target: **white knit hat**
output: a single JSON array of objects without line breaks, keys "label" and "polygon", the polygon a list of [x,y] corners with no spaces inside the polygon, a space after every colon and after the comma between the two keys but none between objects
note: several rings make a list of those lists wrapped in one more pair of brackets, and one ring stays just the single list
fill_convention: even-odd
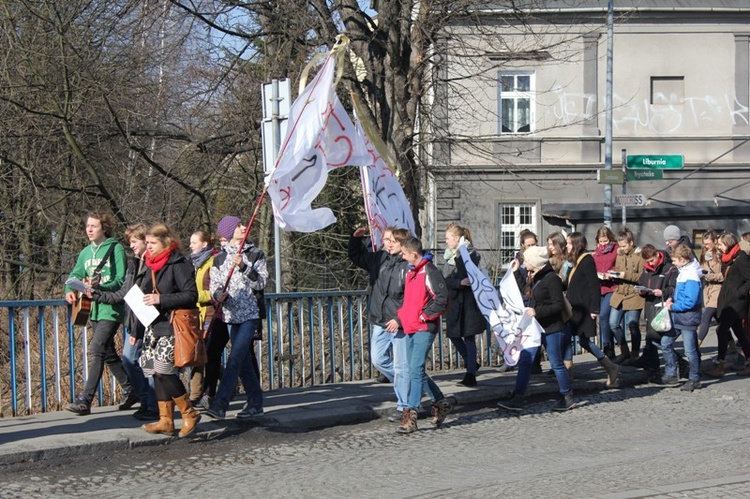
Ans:
[{"label": "white knit hat", "polygon": [[523,254],[523,258],[524,262],[529,264],[535,268],[539,269],[543,267],[548,263],[549,259],[547,248],[542,247],[538,246],[533,246],[526,249]]}]

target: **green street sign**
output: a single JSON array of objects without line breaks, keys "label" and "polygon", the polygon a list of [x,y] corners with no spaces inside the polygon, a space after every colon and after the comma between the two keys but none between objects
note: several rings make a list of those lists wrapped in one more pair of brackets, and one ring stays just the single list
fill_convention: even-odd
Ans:
[{"label": "green street sign", "polygon": [[657,180],[663,180],[663,171],[659,169],[660,170],[650,169],[627,169],[627,180],[630,181]]},{"label": "green street sign", "polygon": [[627,155],[627,167],[633,169],[682,169],[684,165],[684,157],[681,155]]},{"label": "green street sign", "polygon": [[597,172],[597,180],[599,184],[609,184],[613,185],[618,184],[622,184],[624,180],[624,176],[622,170],[614,170],[598,169]]}]

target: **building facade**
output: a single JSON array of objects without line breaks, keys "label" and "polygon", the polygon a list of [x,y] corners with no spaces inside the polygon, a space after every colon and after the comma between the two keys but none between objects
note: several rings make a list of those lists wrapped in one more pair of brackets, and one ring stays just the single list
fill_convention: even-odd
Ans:
[{"label": "building facade", "polygon": [[[424,228],[428,227],[428,246],[439,247],[444,227],[452,221],[471,228],[477,247],[499,249],[500,260],[507,262],[518,244],[518,233],[526,227],[539,235],[541,243],[551,231],[583,231],[593,246],[596,230],[604,223],[605,185],[598,183],[597,172],[606,165],[607,95],[607,1],[544,1],[545,8],[510,11],[490,8],[453,23],[436,50],[432,141]],[[623,171],[625,156],[647,156],[645,171],[638,179],[611,185],[614,200],[624,192],[643,196],[628,200],[645,206],[625,208],[611,206],[613,230],[624,222],[636,234],[638,243],[664,247],[662,232],[667,224],[676,224],[698,244],[704,229],[750,232],[750,17],[750,3],[742,0],[615,0],[611,118],[612,170]],[[663,169],[662,156],[682,156],[682,169]]]}]

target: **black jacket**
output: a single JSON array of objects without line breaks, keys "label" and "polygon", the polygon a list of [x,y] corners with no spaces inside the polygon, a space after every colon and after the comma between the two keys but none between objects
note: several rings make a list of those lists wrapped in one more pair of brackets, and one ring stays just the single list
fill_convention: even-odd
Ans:
[{"label": "black jacket", "polygon": [[[455,266],[446,261],[443,267],[443,275],[448,291],[449,303],[446,315],[447,337],[452,338],[472,336],[483,333],[487,327],[486,321],[477,304],[470,286],[461,286],[460,281],[468,277],[465,264],[460,254],[455,256]],[[476,251],[470,250],[471,261],[478,267],[481,257]]]},{"label": "black jacket", "polygon": [[357,266],[367,271],[370,276],[369,319],[372,324],[383,326],[392,319],[397,319],[399,309],[403,305],[405,277],[408,269],[408,263],[399,255],[391,255],[386,251],[368,252],[362,243],[362,238],[349,237],[348,254],[351,261]]},{"label": "black jacket", "polygon": [[[142,259],[138,258],[131,258],[128,263],[125,279],[121,288],[117,291],[102,291],[98,289],[93,290],[93,298],[97,301],[113,305],[123,303],[125,295],[129,292],[133,285],[140,286],[148,269]],[[125,315],[125,325],[128,329],[128,334],[137,339],[143,339],[145,328],[132,311],[126,306]]]},{"label": "black jacket", "polygon": [[718,299],[717,310],[717,317],[721,318],[723,314],[727,314],[730,321],[735,317],[743,319],[747,316],[750,290],[750,258],[745,252],[740,250],[731,262],[722,264],[722,268],[725,278],[722,284]]},{"label": "black jacket", "polygon": [[[156,287],[160,296],[160,303],[156,307],[160,314],[151,325],[155,336],[172,336],[173,332],[170,322],[170,312],[175,309],[195,309],[198,298],[194,267],[184,256],[174,249],[166,264],[156,274]],[[151,294],[154,289],[151,269],[147,267],[146,272],[140,287],[144,294]]]},{"label": "black jacket", "polygon": [[588,337],[596,337],[596,320],[592,318],[590,314],[599,314],[601,301],[600,284],[597,274],[595,261],[590,254],[585,254],[577,265],[569,272],[566,296],[572,307],[573,312],[570,322],[575,334],[583,334]]},{"label": "black jacket", "polygon": [[532,283],[531,296],[529,307],[534,308],[536,319],[544,329],[545,333],[552,333],[561,331],[566,327],[563,318],[564,305],[563,298],[563,287],[561,279],[554,271],[548,262],[544,267],[534,274]]},{"label": "black jacket", "polygon": [[644,315],[647,333],[652,338],[664,335],[653,330],[650,323],[662,308],[655,306],[673,296],[678,274],[678,270],[671,262],[666,253],[660,251],[664,256],[664,260],[659,266],[651,270],[644,266],[643,271],[639,280],[639,285],[652,289],[660,289],[662,292],[662,297],[658,297],[652,293],[645,294]]}]

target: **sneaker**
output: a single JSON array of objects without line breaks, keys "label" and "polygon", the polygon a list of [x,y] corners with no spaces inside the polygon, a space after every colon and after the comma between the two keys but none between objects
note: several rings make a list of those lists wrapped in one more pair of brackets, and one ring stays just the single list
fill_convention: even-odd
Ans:
[{"label": "sneaker", "polygon": [[124,402],[118,406],[118,410],[123,411],[130,410],[135,405],[141,403],[138,397],[133,391],[126,396]]},{"label": "sneaker", "polygon": [[65,410],[76,414],[81,416],[85,415],[89,415],[91,413],[90,404],[81,398],[77,398],[76,400],[70,403],[65,406]]},{"label": "sneaker", "polygon": [[212,397],[208,397],[210,396],[204,394],[201,398],[194,406],[195,409],[204,411],[208,410],[210,406],[212,401]]},{"label": "sneaker", "polygon": [[446,417],[451,411],[453,407],[451,403],[447,399],[443,398],[434,403],[432,406],[432,413],[433,417],[430,423],[436,427],[441,425],[444,421]]},{"label": "sneaker", "polygon": [[574,397],[572,393],[571,394],[567,394],[562,397],[558,403],[558,404],[553,407],[553,411],[563,412],[572,409],[578,405],[579,401]]},{"label": "sneaker", "polygon": [[398,409],[396,409],[388,418],[389,423],[390,422],[401,422],[403,415],[403,411]]},{"label": "sneaker", "polygon": [[205,412],[206,415],[214,419],[220,420],[224,420],[226,415],[226,409],[220,408],[215,404],[211,404],[211,405]]},{"label": "sneaker", "polygon": [[246,406],[236,415],[236,419],[243,420],[251,419],[255,417],[261,416],[265,413],[262,407],[257,407],[244,405]]},{"label": "sneaker", "polygon": [[743,371],[746,367],[747,362],[745,356],[738,352],[736,356],[736,357],[732,370],[737,371]]},{"label": "sneaker", "polygon": [[697,381],[689,380],[679,389],[682,391],[692,392],[697,389],[700,389],[702,386],[700,382],[701,381]]},{"label": "sneaker", "polygon": [[661,385],[667,387],[675,387],[679,386],[679,379],[676,375],[666,376],[666,375],[661,377]]},{"label": "sneaker", "polygon": [[142,405],[132,416],[136,419],[143,421],[151,421],[158,420],[160,416],[158,412],[148,410],[147,407]]},{"label": "sneaker", "polygon": [[522,411],[525,407],[525,404],[520,396],[514,394],[508,399],[499,401],[496,406],[501,409],[518,412]]},{"label": "sneaker", "polygon": [[476,377],[475,375],[470,373],[466,373],[463,378],[458,384],[468,387],[475,387],[477,384]]}]

